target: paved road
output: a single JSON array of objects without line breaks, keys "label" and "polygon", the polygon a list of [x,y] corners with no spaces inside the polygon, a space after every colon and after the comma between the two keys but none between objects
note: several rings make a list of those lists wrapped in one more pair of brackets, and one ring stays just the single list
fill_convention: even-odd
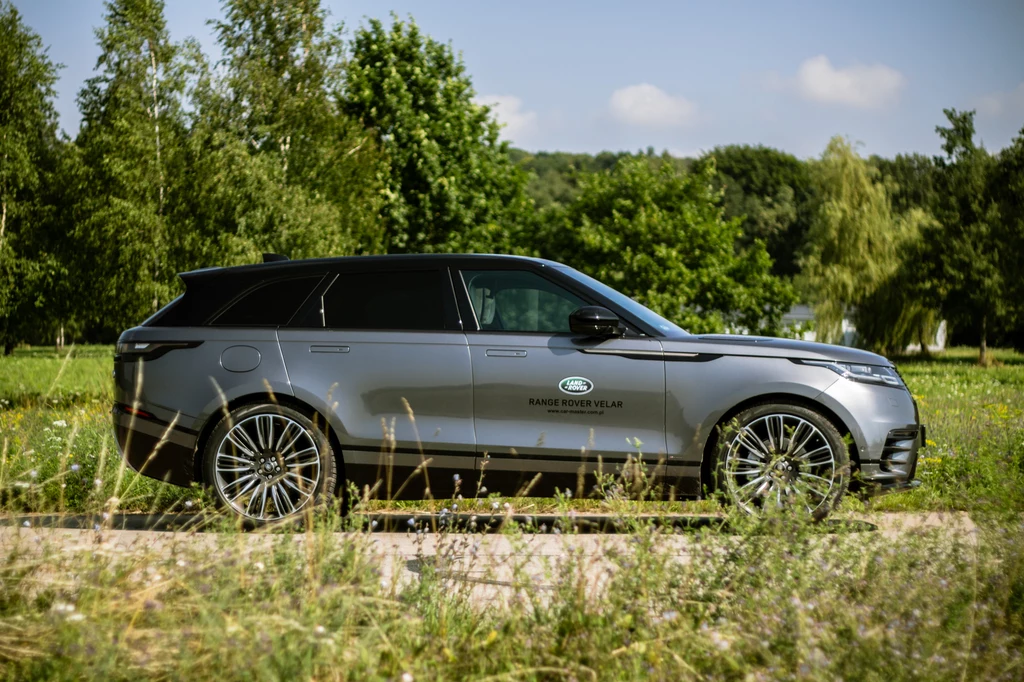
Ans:
[{"label": "paved road", "polygon": [[[414,532],[408,521],[411,517],[416,527],[430,529],[440,518],[432,515],[376,516],[377,528],[406,528],[405,532],[379,532],[343,534],[353,542],[363,543],[379,564],[383,584],[390,589],[412,582],[426,567],[441,571],[457,588],[470,590],[475,600],[483,605],[500,604],[529,595],[542,597],[554,587],[558,566],[570,556],[583,568],[587,593],[599,597],[616,564],[607,558],[610,549],[623,549],[635,538],[631,533],[593,532],[580,534],[532,533],[519,534]],[[106,527],[94,528],[95,519],[82,517],[23,517],[0,519],[0,556],[9,556],[14,547],[31,552],[47,547],[66,553],[88,552],[129,559],[143,554],[168,558],[223,550],[226,545],[238,549],[255,565],[276,542],[308,542],[305,533],[221,533],[201,531],[201,518],[189,516],[149,516],[125,515],[103,521]],[[878,514],[829,522],[833,533],[882,534],[891,537],[928,528],[973,532],[974,526],[966,514]],[[659,549],[680,562],[689,561],[695,535],[689,531],[662,535]],[[661,521],[677,527],[722,526],[722,518],[682,516]],[[609,517],[580,515],[572,520],[582,527],[614,529]],[[532,517],[533,527],[552,529],[554,519]],[[727,528],[721,529],[724,544],[732,537]],[[522,523],[527,517],[514,517]]]}]

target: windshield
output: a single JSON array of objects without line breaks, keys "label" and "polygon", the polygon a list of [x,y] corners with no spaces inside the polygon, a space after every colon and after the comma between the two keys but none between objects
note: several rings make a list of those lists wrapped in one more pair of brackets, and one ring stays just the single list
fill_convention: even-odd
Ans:
[{"label": "windshield", "polygon": [[649,326],[667,335],[680,334],[687,335],[688,332],[625,295],[593,278],[567,266],[557,266],[558,270],[575,280],[594,290]]}]

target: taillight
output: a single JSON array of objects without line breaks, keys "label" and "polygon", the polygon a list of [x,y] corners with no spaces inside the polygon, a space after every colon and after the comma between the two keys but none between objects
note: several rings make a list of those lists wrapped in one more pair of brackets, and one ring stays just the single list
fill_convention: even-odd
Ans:
[{"label": "taillight", "polygon": [[124,404],[117,404],[114,409],[116,409],[130,415],[145,419],[155,419],[155,415],[140,409]]},{"label": "taillight", "polygon": [[173,350],[189,348],[194,348],[201,345],[201,341],[126,341],[117,343],[116,350],[117,359],[128,361],[139,359],[152,360],[160,357]]}]

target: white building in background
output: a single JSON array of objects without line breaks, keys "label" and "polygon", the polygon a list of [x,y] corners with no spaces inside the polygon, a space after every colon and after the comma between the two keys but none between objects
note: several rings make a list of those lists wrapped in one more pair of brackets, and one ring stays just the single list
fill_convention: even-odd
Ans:
[{"label": "white building in background", "polygon": [[[802,331],[797,334],[798,338],[808,341],[816,341],[816,334],[813,329],[814,315],[812,308],[806,304],[796,304],[782,318],[782,326]],[[842,338],[838,344],[851,347],[856,345],[857,334],[855,325],[847,316],[842,321]],[[928,344],[928,351],[939,351],[945,349],[947,340],[947,324],[944,319],[940,324],[933,339]],[[907,345],[905,352],[920,352],[920,343]]]}]

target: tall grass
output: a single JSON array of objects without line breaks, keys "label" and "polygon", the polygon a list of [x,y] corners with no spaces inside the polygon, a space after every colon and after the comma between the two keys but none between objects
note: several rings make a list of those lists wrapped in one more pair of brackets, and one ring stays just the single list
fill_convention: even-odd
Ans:
[{"label": "tall grass", "polygon": [[[308,517],[300,534],[290,524],[249,532],[211,514],[202,491],[170,488],[131,473],[115,455],[104,397],[53,403],[48,386],[59,385],[76,360],[51,358],[38,397],[15,399],[0,415],[0,492],[7,525],[0,526],[0,677],[7,679],[232,679],[528,680],[597,679],[1016,680],[1024,677],[1024,525],[1021,514],[1022,366],[1008,353],[1001,368],[982,370],[957,361],[901,364],[934,439],[921,466],[923,489],[862,505],[850,498],[850,509],[969,509],[970,515],[947,514],[933,527],[871,531],[869,525],[811,524],[808,518],[778,512],[756,521],[725,512],[720,520],[685,531],[636,512],[679,512],[679,503],[632,502],[617,494],[601,500],[456,498],[429,503],[437,514],[404,526],[404,537],[414,556],[393,554],[367,517],[324,513]],[[113,529],[119,511],[192,512],[210,520],[206,531],[144,537]],[[579,536],[578,511],[612,513],[624,533],[610,536]],[[54,520],[25,513],[86,514],[88,530],[71,532],[42,527]],[[551,512],[558,535],[540,534],[516,512]],[[717,510],[713,500],[688,509]],[[373,510],[397,504],[366,501]]]},{"label": "tall grass", "polygon": [[683,536],[634,520],[627,535],[604,537],[588,545],[570,533],[553,539],[559,551],[545,561],[530,556],[532,538],[510,525],[500,537],[440,532],[415,560],[411,576],[386,560],[365,533],[338,533],[338,520],[322,520],[299,536],[224,532],[190,537],[162,547],[114,551],[109,531],[100,531],[78,552],[35,529],[4,529],[5,560],[0,572],[0,659],[6,679],[172,679],[273,680],[596,679],[1019,680],[1024,646],[1024,532],[1018,519],[986,519],[973,534],[952,528],[899,533],[826,533],[819,527],[783,517],[751,525],[737,521],[731,533],[713,527]]}]

